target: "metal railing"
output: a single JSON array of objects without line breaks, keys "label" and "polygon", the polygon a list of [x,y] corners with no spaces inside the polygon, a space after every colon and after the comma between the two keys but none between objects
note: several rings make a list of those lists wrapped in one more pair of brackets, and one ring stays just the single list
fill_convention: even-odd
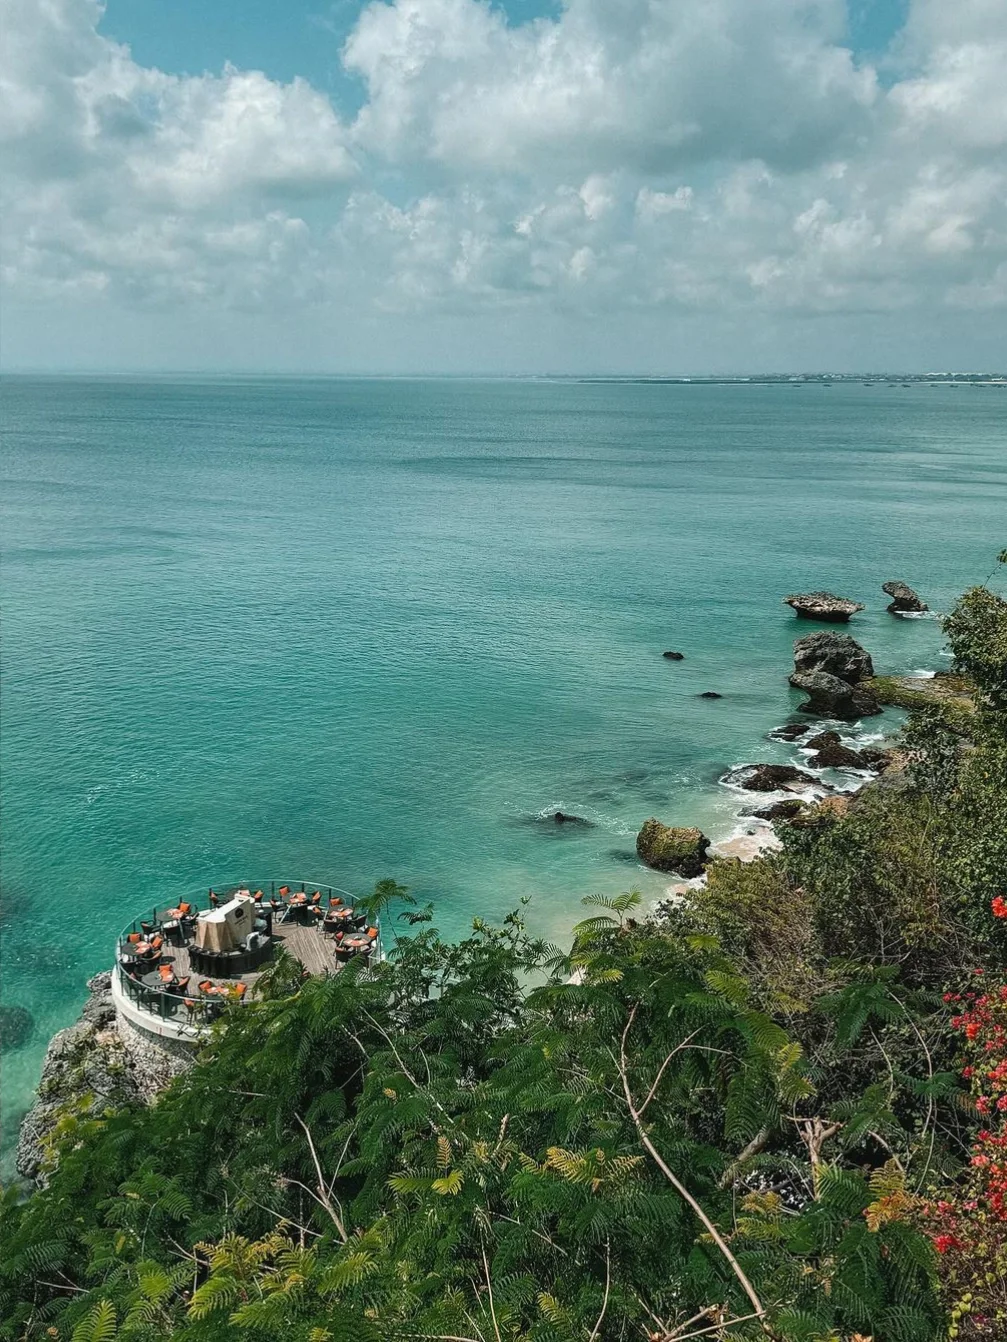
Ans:
[{"label": "metal railing", "polygon": [[[125,997],[141,1010],[162,1020],[189,1024],[198,1028],[219,1016],[224,1008],[220,1000],[211,1001],[194,994],[171,992],[161,987],[144,984],[124,969],[123,958],[131,958],[133,944],[129,938],[138,934],[146,940],[145,923],[152,928],[149,936],[164,935],[164,925],[171,910],[154,906],[148,916],[135,919],[120,931],[116,941],[115,971],[118,983]],[[179,895],[171,909],[186,903],[192,907],[188,917],[195,918],[202,902],[205,910],[211,889],[222,906],[242,890],[263,891],[263,901],[283,901],[287,898],[276,893],[286,887],[290,893],[321,893],[327,901],[337,896],[353,906],[355,897],[351,892],[325,882],[297,881],[286,878],[257,882],[240,882],[208,887],[196,892]],[[372,924],[380,929],[374,945],[374,959],[381,959],[380,924],[376,917]]]}]

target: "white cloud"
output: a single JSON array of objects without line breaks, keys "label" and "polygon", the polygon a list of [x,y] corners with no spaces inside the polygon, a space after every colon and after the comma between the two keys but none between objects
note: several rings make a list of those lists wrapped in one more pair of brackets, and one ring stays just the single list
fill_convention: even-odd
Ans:
[{"label": "white cloud", "polygon": [[352,316],[468,314],[485,323],[527,312],[529,324],[602,315],[630,324],[650,312],[744,325],[805,315],[988,311],[1007,306],[1007,10],[1001,0],[914,0],[892,57],[898,78],[887,88],[844,47],[842,0],[569,0],[560,15],[513,27],[483,0],[401,0],[367,5],[345,45],[344,60],[364,80],[366,100],[352,124],[303,79],[284,84],[251,70],[187,78],[140,66],[127,49],[99,35],[96,0],[2,0],[5,36],[0,94],[5,284],[21,304],[86,313],[100,303],[163,311],[327,312],[333,324]]}]

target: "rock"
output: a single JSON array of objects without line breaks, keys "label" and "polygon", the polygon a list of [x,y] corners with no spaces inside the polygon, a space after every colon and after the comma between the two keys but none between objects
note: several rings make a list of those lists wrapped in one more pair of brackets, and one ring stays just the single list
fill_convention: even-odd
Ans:
[{"label": "rock", "polygon": [[637,837],[636,846],[637,855],[647,865],[660,871],[673,872],[687,878],[699,876],[704,868],[710,842],[697,827],[678,828],[666,826],[654,818],[650,818],[643,825]]},{"label": "rock", "polygon": [[848,795],[841,794],[824,798],[813,806],[807,807],[799,816],[795,816],[791,822],[796,826],[812,825],[815,821],[824,819],[835,820],[843,818],[849,811],[851,799]]},{"label": "rock", "polygon": [[928,611],[928,607],[913,589],[901,581],[894,580],[886,582],[882,585],[882,591],[893,598],[887,609],[890,613],[897,614]]},{"label": "rock", "polygon": [[19,1006],[0,1006],[0,1050],[6,1052],[15,1050],[25,1045],[33,1035],[35,1026],[33,1017],[26,1008]]},{"label": "rock", "polygon": [[664,651],[662,655],[666,659],[676,661],[684,660],[684,654],[680,652],[668,650],[670,651]]},{"label": "rock", "polygon": [[133,1071],[131,1058],[115,1029],[115,1011],[111,994],[111,974],[105,971],[88,981],[89,996],[77,1022],[56,1034],[50,1042],[44,1059],[37,1097],[21,1125],[16,1161],[19,1174],[44,1186],[49,1160],[47,1140],[67,1108],[84,1103],[93,1112],[137,1102],[142,1098]]},{"label": "rock", "polygon": [[806,748],[815,750],[816,754],[811,762],[818,768],[841,768],[864,769],[869,767],[866,759],[859,752],[844,745],[841,741],[838,733],[834,731],[826,731],[811,738],[803,744]]},{"label": "rock", "polygon": [[730,771],[722,777],[721,782],[738,786],[748,791],[769,792],[790,788],[795,785],[802,786],[820,785],[820,780],[803,770],[791,765],[769,764],[753,764],[741,766]]},{"label": "rock", "polygon": [[806,735],[811,729],[810,723],[788,723],[767,733],[770,738],[788,741],[794,741]]},{"label": "rock", "polygon": [[861,686],[853,686],[833,675],[821,671],[794,673],[789,677],[790,685],[808,694],[808,701],[800,706],[801,712],[848,721],[879,714],[882,710],[876,697],[867,689]]},{"label": "rock", "polygon": [[822,591],[793,595],[784,598],[784,603],[790,605],[799,617],[827,622],[847,622],[851,616],[865,608],[863,604]]},{"label": "rock", "polygon": [[591,822],[578,816],[556,811],[551,819],[558,825],[569,825],[585,827],[593,827]]},{"label": "rock", "polygon": [[880,747],[867,747],[860,752],[861,758],[864,762],[864,767],[878,772],[883,771],[896,761],[896,752]]},{"label": "rock", "polygon": [[724,697],[722,694],[714,691],[706,691],[700,693],[697,697],[709,700],[718,700]]},{"label": "rock", "polygon": [[874,676],[874,669],[870,655],[858,642],[848,635],[825,631],[820,631],[796,640],[794,646],[795,671],[801,673],[822,671],[853,685]]},{"label": "rock", "polygon": [[796,798],[788,798],[776,802],[768,806],[752,810],[746,813],[754,817],[770,821],[783,820],[790,820],[805,809],[806,804],[803,800]]}]

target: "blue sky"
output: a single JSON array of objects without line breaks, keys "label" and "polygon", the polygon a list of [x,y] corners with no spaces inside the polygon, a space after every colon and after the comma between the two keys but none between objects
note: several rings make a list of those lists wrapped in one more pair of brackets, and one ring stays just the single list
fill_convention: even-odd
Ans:
[{"label": "blue sky", "polygon": [[0,94],[0,212],[5,366],[377,372],[743,372],[830,369],[998,367],[1007,343],[1007,8],[1003,0],[575,0],[548,7],[525,0],[379,0],[372,4],[302,0],[0,0],[5,9]]},{"label": "blue sky", "polygon": [[[355,103],[363,96],[358,82],[348,79],[339,64],[338,50],[364,6],[352,0],[326,4],[311,0],[219,0],[108,0],[101,32],[130,45],[137,61],[179,74],[218,72],[228,60],[239,67],[260,69],[273,78],[287,82],[299,74],[339,98]],[[851,0],[848,9],[849,40],[853,51],[866,56],[883,52],[904,21],[907,0]],[[560,5],[540,3],[536,0],[513,0],[497,6],[513,25],[544,15],[555,16]]]}]

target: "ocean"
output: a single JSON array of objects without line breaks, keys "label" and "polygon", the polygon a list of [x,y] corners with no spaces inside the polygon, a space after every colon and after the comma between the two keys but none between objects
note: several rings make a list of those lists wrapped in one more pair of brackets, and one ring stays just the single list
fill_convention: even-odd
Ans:
[{"label": "ocean", "polygon": [[[737,830],[739,799],[716,782],[731,764],[794,758],[792,748],[765,738],[800,701],[786,684],[794,638],[813,629],[781,604],[787,592],[826,588],[867,603],[848,628],[886,672],[946,665],[937,621],[888,616],[881,582],[903,578],[939,611],[965,586],[986,578],[1006,540],[1005,392],[989,387],[527,381],[7,377],[2,388],[2,999],[31,1011],[33,1036],[3,1056],[4,1128],[8,1149],[51,1034],[76,1016],[88,976],[110,964],[115,932],[138,913],[214,883],[300,875],[362,891],[389,875],[435,906],[438,926],[451,935],[520,904],[535,932],[562,939],[587,894],[637,888],[657,899],[670,879],[638,866],[633,837],[646,817],[701,825],[715,838]],[[544,818],[559,808],[592,824],[562,827]],[[864,725],[872,733],[898,721],[891,713]]]}]

